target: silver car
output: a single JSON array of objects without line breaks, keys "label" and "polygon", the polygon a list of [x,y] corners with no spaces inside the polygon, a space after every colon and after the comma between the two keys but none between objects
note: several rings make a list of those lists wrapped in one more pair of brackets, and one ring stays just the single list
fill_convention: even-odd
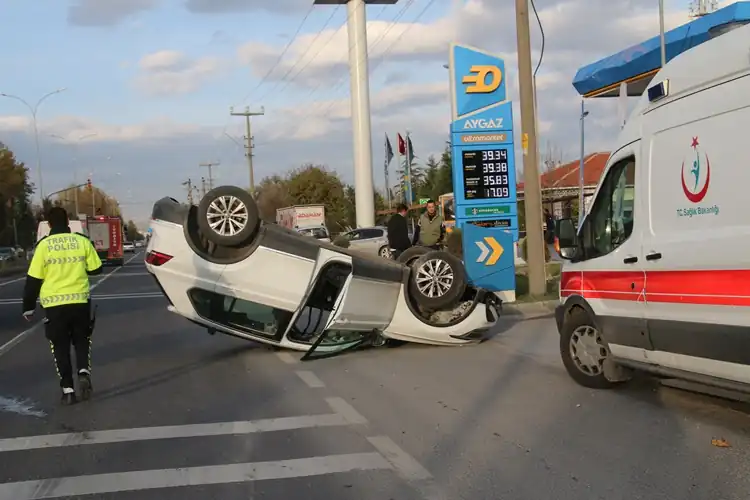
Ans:
[{"label": "silver car", "polygon": [[344,234],[349,241],[351,249],[378,255],[385,258],[390,258],[390,250],[388,244],[388,238],[387,229],[382,226],[376,226],[356,229]]}]

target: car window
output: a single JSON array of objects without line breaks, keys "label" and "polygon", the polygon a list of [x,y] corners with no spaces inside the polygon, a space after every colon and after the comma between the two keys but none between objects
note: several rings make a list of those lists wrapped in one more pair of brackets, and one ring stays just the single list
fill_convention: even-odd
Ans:
[{"label": "car window", "polygon": [[345,235],[347,239],[352,240],[356,240],[361,239],[361,232],[358,230],[353,230],[355,231],[351,231]]},{"label": "car window", "polygon": [[455,221],[454,204],[454,198],[449,199],[445,200],[443,210],[443,217],[444,221]]},{"label": "car window", "polygon": [[585,259],[595,258],[612,252],[628,239],[632,233],[634,220],[635,168],[635,159],[631,157],[616,164],[609,170],[603,182],[593,206],[584,223],[583,234],[583,254]]},{"label": "car window", "polygon": [[214,322],[239,330],[246,330],[266,336],[273,337],[282,335],[286,330],[293,316],[292,312],[279,309],[247,300],[198,289],[192,289],[189,295],[198,314]]},{"label": "car window", "polygon": [[383,231],[379,229],[363,229],[362,231],[361,229],[362,235],[361,239],[370,239],[379,238],[383,236]]}]

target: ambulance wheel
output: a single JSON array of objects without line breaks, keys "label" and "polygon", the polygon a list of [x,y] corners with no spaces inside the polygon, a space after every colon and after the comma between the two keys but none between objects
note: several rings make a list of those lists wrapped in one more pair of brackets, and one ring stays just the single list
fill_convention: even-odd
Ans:
[{"label": "ambulance wheel", "polygon": [[408,266],[411,266],[416,260],[418,258],[432,250],[426,247],[414,246],[409,248],[400,254],[396,260],[398,262]]},{"label": "ambulance wheel", "polygon": [[236,186],[219,186],[206,193],[198,207],[198,224],[200,231],[207,239],[216,245],[226,247],[237,246],[249,243],[256,236],[260,223],[260,218],[258,208],[250,193]]},{"label": "ambulance wheel", "polygon": [[575,308],[565,317],[560,336],[560,351],[562,360],[568,374],[575,382],[584,387],[594,389],[607,389],[615,387],[619,383],[608,381],[604,374],[604,362],[610,355],[609,350],[604,342],[598,329],[588,314],[582,308]]},{"label": "ambulance wheel", "polygon": [[444,251],[433,251],[428,249],[428,252],[416,259],[413,264],[409,279],[409,294],[422,309],[429,310],[438,310],[453,306],[459,302],[467,287],[467,278],[463,262],[452,254]]}]

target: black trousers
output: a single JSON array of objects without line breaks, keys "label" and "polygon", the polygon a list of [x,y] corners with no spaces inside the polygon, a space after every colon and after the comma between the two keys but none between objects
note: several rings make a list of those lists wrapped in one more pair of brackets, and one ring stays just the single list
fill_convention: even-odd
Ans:
[{"label": "black trousers", "polygon": [[76,365],[79,370],[91,370],[91,338],[90,303],[55,306],[45,309],[46,316],[45,335],[49,342],[53,354],[58,375],[60,379],[60,386],[64,388],[73,388],[73,367],[71,357],[71,344],[74,348],[76,357]]}]

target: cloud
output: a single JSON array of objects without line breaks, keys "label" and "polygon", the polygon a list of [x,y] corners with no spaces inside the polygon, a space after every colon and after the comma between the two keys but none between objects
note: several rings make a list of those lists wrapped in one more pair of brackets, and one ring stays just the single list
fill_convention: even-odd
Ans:
[{"label": "cloud", "polygon": [[190,58],[181,52],[172,50],[162,50],[144,56],[139,62],[139,73],[134,82],[136,87],[143,92],[150,95],[163,96],[193,92],[210,80],[218,77],[223,68],[222,59],[214,57]]},{"label": "cloud", "polygon": [[157,6],[161,0],[78,0],[68,7],[68,22],[73,25],[89,27],[94,26],[113,26],[130,17],[140,12],[149,10]]},{"label": "cloud", "polygon": [[303,0],[185,0],[185,6],[188,11],[201,14],[210,13],[245,12],[259,10],[265,10],[276,13],[286,13],[295,12],[303,9],[309,7],[311,1]]}]

